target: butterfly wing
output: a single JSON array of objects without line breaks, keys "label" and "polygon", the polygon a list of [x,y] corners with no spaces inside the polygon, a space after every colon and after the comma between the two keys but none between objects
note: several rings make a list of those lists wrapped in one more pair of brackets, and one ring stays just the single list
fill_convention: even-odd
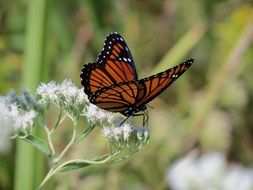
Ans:
[{"label": "butterfly wing", "polygon": [[97,59],[96,62],[84,65],[81,74],[81,83],[84,87],[85,93],[89,96],[96,91],[101,88],[122,82],[132,81],[134,80],[138,80],[137,74],[134,62],[130,51],[126,43],[122,37],[117,33],[112,33],[108,35],[104,43],[104,47]]},{"label": "butterfly wing", "polygon": [[138,80],[133,82],[126,82],[118,84],[103,88],[99,90],[93,94],[90,100],[91,102],[92,103],[103,109],[114,112],[118,112],[123,113],[131,107],[136,104],[137,97],[141,97],[141,94],[144,95],[144,88],[143,84],[139,83],[138,84]]},{"label": "butterfly wing", "polygon": [[146,104],[155,98],[171,85],[174,82],[192,65],[194,61],[193,59],[190,59],[178,65],[163,72],[161,72],[155,75],[139,80],[139,84],[140,82],[145,88],[145,95],[141,98],[138,101],[136,105],[137,107],[142,105]]},{"label": "butterfly wing", "polygon": [[190,67],[193,62],[193,58],[185,62],[178,65],[165,71],[149,77],[140,80],[134,81],[130,81],[117,84],[106,87],[99,90],[94,93],[91,97],[91,103],[92,103],[103,109],[114,112],[119,112],[127,116],[132,115],[138,111],[142,110],[143,106],[152,100],[165,90],[168,87],[178,78]]}]

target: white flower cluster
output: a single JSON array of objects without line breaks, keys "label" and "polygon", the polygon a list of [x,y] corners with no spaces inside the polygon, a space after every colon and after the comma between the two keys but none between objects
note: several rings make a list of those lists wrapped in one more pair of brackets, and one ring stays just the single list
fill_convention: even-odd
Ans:
[{"label": "white flower cluster", "polygon": [[168,174],[168,182],[171,188],[175,190],[187,190],[191,189],[200,190],[206,189],[207,190],[219,189],[226,190],[236,190],[240,189],[245,190],[253,190],[253,169],[246,168],[242,166],[238,165],[230,165],[227,163],[224,155],[220,153],[209,153],[211,154],[204,155],[199,158],[196,158],[196,154],[187,157],[178,161],[169,169]]},{"label": "white flower cluster", "polygon": [[[117,141],[121,147],[121,145],[126,145],[131,139],[138,144],[146,144],[149,139],[149,130],[145,127],[141,127],[137,128],[130,124],[129,119],[125,122],[123,122],[124,118],[121,114],[117,114],[103,110],[92,104],[90,104],[86,95],[82,89],[78,89],[71,80],[66,79],[62,83],[58,84],[54,81],[47,83],[48,84],[42,83],[36,90],[38,96],[34,97],[29,91],[25,90],[22,91],[21,95],[16,95],[15,91],[10,91],[8,95],[0,98],[0,109],[2,117],[0,119],[0,126],[2,129],[1,135],[8,134],[12,134],[11,130],[17,135],[25,135],[30,133],[36,119],[37,119],[39,125],[44,125],[45,116],[50,104],[54,104],[64,111],[65,116],[69,117],[73,120],[77,121],[82,114],[87,117],[88,122],[96,126],[101,126],[102,132],[110,141]],[[0,136],[0,140],[5,138]]]},{"label": "white flower cluster", "polygon": [[101,130],[105,137],[109,139],[111,143],[115,141],[121,145],[125,145],[125,144],[129,143],[130,139],[140,144],[145,144],[148,142],[149,138],[149,131],[147,127],[136,127],[132,124],[132,120],[128,119],[127,121],[124,121],[124,117],[122,115],[109,112],[99,108],[96,106],[92,104],[88,104],[86,108],[86,113],[83,114],[87,117],[88,121],[101,127],[102,125]]},{"label": "white flower cluster", "polygon": [[121,140],[125,141],[129,141],[129,137],[130,138],[132,133],[133,133],[135,128],[129,124],[125,123],[120,126],[116,127],[104,127],[103,126],[102,131],[105,136],[106,137],[111,140],[121,141]]},{"label": "white flower cluster", "polygon": [[23,131],[28,131],[30,132],[34,124],[35,118],[36,120],[37,112],[33,110],[31,110],[23,113],[20,112],[17,117],[15,124],[15,128],[18,132],[21,128],[22,130]]},{"label": "white flower cluster", "polygon": [[86,107],[86,113],[84,114],[87,118],[89,122],[96,123],[110,122],[109,123],[113,122],[115,115],[110,112],[104,110],[92,104],[88,104]]},{"label": "white flower cluster", "polygon": [[17,133],[31,131],[32,128],[34,124],[37,114],[38,113],[34,110],[30,110],[26,111],[22,109],[22,106],[27,108],[28,106],[26,101],[24,101],[25,99],[20,96],[15,98],[15,97],[12,91],[5,97],[0,96],[0,111],[1,115],[0,120],[0,151],[5,151],[3,150],[8,149],[9,139],[11,135],[12,134],[16,132]]},{"label": "white flower cluster", "polygon": [[150,135],[150,131],[149,128],[144,126],[145,127],[141,127],[135,128],[135,131],[136,137],[139,141],[144,142],[145,142],[145,144],[149,142]]},{"label": "white flower cluster", "polygon": [[5,104],[4,100],[1,96],[0,99],[0,110],[1,114],[0,121],[0,131],[1,129],[0,138],[0,152],[6,151],[9,147],[9,142],[10,144],[9,138],[11,134],[14,130],[14,123],[15,121],[13,117],[12,110],[9,110]]},{"label": "white flower cluster", "polygon": [[78,116],[83,109],[87,103],[88,102],[87,97],[83,91],[82,89],[78,89],[72,81],[68,79],[66,79],[60,84],[56,84],[56,82],[52,81],[47,84],[43,83],[37,88],[37,92],[41,97],[40,103],[46,105],[52,103],[54,103],[62,108],[69,113],[74,116]]}]

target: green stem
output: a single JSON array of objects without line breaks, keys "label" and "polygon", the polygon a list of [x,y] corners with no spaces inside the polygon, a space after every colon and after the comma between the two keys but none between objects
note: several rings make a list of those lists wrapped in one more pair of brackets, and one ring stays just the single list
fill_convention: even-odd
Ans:
[{"label": "green stem", "polygon": [[51,133],[47,126],[44,126],[45,131],[46,131],[48,142],[49,147],[51,151],[51,155],[54,163],[55,157],[55,151],[51,137]]},{"label": "green stem", "polygon": [[[114,164],[126,159],[130,157],[135,153],[139,151],[142,147],[142,146],[140,143],[139,145],[134,148],[134,149],[130,151],[130,153],[126,155],[119,158],[116,158],[111,161],[110,160],[110,164]],[[115,153],[120,153],[120,151],[119,151]]]},{"label": "green stem", "polygon": [[[74,121],[74,124],[72,137],[69,143],[68,144],[57,158],[55,158],[55,151],[52,142],[51,137],[51,133],[45,125],[45,129],[48,137],[48,143],[50,148],[52,152],[53,161],[54,165],[55,166],[59,161],[66,153],[74,143],[75,142],[76,132],[76,127],[77,123],[78,122]],[[56,169],[52,168],[50,170],[39,186],[39,189],[41,189],[48,180],[54,175],[56,170],[58,167]],[[58,121],[60,121],[59,118]]]},{"label": "green stem", "polygon": [[60,165],[54,169],[53,168],[49,171],[47,175],[41,183],[39,187],[40,190],[46,183],[50,178],[62,170],[62,168],[63,168],[67,165],[73,163],[83,163],[88,165],[92,165],[93,163],[93,165],[104,164],[108,162],[112,157],[118,154],[118,152],[117,152],[112,155],[108,156],[106,159],[102,160],[96,161],[96,159],[92,160],[76,159],[68,161]]},{"label": "green stem", "polygon": [[64,116],[62,121],[62,109],[60,109],[60,113],[59,114],[55,125],[52,131],[54,131],[60,124],[64,119],[65,118]]},{"label": "green stem", "polygon": [[74,124],[72,137],[69,143],[68,144],[61,153],[58,157],[58,158],[55,159],[55,161],[56,163],[60,161],[58,160],[62,160],[61,159],[67,152],[75,142],[76,134],[76,127],[77,123],[78,122],[74,121]]},{"label": "green stem", "polygon": [[41,189],[45,184],[53,175],[54,174],[52,174],[54,170],[52,169],[54,168],[50,169],[50,170],[39,186],[38,190],[39,189]]}]

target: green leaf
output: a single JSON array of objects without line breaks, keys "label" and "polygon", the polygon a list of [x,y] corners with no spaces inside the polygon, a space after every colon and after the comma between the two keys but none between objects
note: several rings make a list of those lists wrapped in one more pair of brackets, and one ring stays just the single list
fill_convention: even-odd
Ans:
[{"label": "green leaf", "polygon": [[89,160],[74,160],[67,162],[60,167],[58,171],[61,172],[65,172],[78,169],[89,166],[90,165],[102,164],[105,163],[106,159],[107,159],[111,156],[108,154]]},{"label": "green leaf", "polygon": [[47,155],[48,157],[51,153],[51,152],[46,142],[40,138],[37,137],[32,135],[29,135],[25,138],[24,139],[25,141],[31,144],[43,153]]},{"label": "green leaf", "polygon": [[70,162],[64,165],[60,168],[59,172],[65,172],[78,169],[89,166],[90,165],[92,164],[85,162],[78,162],[74,161],[76,162]]}]

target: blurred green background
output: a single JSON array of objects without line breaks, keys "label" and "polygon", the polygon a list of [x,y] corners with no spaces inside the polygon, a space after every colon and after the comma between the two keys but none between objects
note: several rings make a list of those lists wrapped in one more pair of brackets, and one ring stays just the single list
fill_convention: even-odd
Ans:
[{"label": "blurred green background", "polygon": [[[124,37],[133,55],[140,78],[151,75],[191,58],[195,58],[195,64],[171,87],[149,104],[153,107],[149,109],[151,137],[150,143],[128,160],[116,165],[109,165],[90,167],[72,172],[59,175],[49,182],[47,189],[167,189],[171,186],[167,183],[166,174],[167,170],[174,161],[184,156],[193,149],[197,149],[202,153],[213,151],[219,151],[225,154],[228,161],[242,164],[248,167],[252,167],[253,159],[253,73],[253,2],[249,0],[216,0],[212,1],[204,0],[189,1],[163,0],[96,0],[53,1],[45,0],[9,0],[0,2],[0,94],[5,94],[12,88],[18,91],[24,86],[34,90],[40,82],[57,81],[62,81],[66,78],[70,78],[81,88],[79,75],[83,64],[95,60],[103,45],[104,39],[110,32],[117,31]],[[0,189],[25,189],[34,188],[42,176],[45,162],[37,152],[27,149],[26,145],[13,143],[10,149],[0,153]],[[105,149],[105,140],[99,130],[94,130],[91,137],[76,146],[75,150],[69,154],[69,158],[85,158],[100,154]],[[55,144],[61,147],[69,137],[67,126],[55,138]],[[31,174],[22,179],[26,172],[22,169],[22,165],[28,167]],[[29,185],[25,184],[22,188],[22,183],[34,183]],[[52,113],[51,120],[56,117]]]}]

